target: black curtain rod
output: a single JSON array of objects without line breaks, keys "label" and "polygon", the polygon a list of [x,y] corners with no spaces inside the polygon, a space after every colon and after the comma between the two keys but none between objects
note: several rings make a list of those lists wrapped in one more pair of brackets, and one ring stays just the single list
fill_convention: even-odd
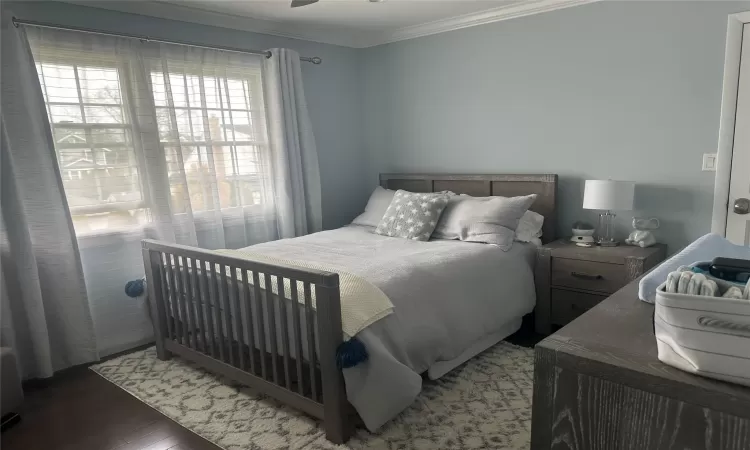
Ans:
[{"label": "black curtain rod", "polygon": [[[271,51],[266,51],[248,50],[239,48],[216,46],[210,46],[188,42],[166,40],[144,36],[121,33],[116,33],[81,27],[73,27],[34,21],[23,20],[13,17],[12,22],[15,27],[22,25],[54,29],[75,31],[87,33],[136,39],[144,41],[171,44],[197,47],[201,48],[214,49],[232,52],[253,54],[266,56],[267,58],[271,58]],[[322,63],[321,57],[300,57],[300,61],[310,62],[317,65]]]}]

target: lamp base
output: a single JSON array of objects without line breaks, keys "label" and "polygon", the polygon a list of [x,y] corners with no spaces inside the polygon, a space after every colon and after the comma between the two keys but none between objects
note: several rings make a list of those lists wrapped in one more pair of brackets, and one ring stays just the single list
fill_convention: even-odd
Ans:
[{"label": "lamp base", "polygon": [[597,245],[604,247],[612,247],[620,245],[614,238],[614,220],[616,216],[611,211],[607,211],[599,215],[599,227],[597,231]]}]

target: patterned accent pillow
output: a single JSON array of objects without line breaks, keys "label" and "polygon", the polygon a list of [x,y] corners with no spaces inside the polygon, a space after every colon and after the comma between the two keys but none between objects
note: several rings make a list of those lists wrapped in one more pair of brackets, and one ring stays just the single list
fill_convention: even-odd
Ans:
[{"label": "patterned accent pillow", "polygon": [[414,193],[402,190],[398,190],[375,231],[376,234],[415,240],[428,241],[448,201],[448,195],[443,193]]}]

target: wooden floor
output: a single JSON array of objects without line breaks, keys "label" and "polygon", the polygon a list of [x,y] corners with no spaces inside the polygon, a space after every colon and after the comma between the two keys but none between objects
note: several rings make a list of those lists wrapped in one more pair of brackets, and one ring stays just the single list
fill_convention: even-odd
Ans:
[{"label": "wooden floor", "polygon": [[[0,435],[0,447],[4,450],[214,450],[221,449],[179,425],[86,368],[80,367],[68,370],[41,385],[27,386],[25,402],[21,422]],[[525,323],[523,329],[506,340],[518,345],[534,346],[542,337],[533,333],[533,324]]]},{"label": "wooden floor", "polygon": [[1,434],[0,444],[3,450],[207,450],[221,449],[184,428],[104,379],[92,371],[84,368],[76,369],[55,379],[46,386],[39,386],[26,389],[26,399],[21,422]]}]

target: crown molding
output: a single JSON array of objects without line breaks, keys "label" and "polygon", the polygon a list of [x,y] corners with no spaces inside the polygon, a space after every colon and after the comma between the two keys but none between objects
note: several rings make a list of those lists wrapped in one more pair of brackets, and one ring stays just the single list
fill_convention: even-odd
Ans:
[{"label": "crown molding", "polygon": [[297,24],[287,24],[275,21],[228,14],[204,9],[199,7],[157,0],[134,1],[76,0],[61,0],[66,3],[133,14],[230,29],[340,46],[359,48],[366,47],[375,37],[373,32],[364,32],[352,29],[335,29],[311,26],[301,26]]},{"label": "crown molding", "polygon": [[487,10],[409,27],[403,28],[382,37],[376,45],[401,41],[486,24],[531,15],[572,7],[595,2],[600,0],[531,0],[518,4],[511,4]]},{"label": "crown molding", "polygon": [[356,48],[364,48],[486,24],[595,2],[601,0],[527,0],[519,4],[511,4],[478,12],[403,28],[393,31],[365,31],[353,29],[326,27],[304,26],[211,11],[195,6],[190,6],[164,1],[101,1],[63,0],[67,3],[128,13],[257,33],[334,45]]}]

